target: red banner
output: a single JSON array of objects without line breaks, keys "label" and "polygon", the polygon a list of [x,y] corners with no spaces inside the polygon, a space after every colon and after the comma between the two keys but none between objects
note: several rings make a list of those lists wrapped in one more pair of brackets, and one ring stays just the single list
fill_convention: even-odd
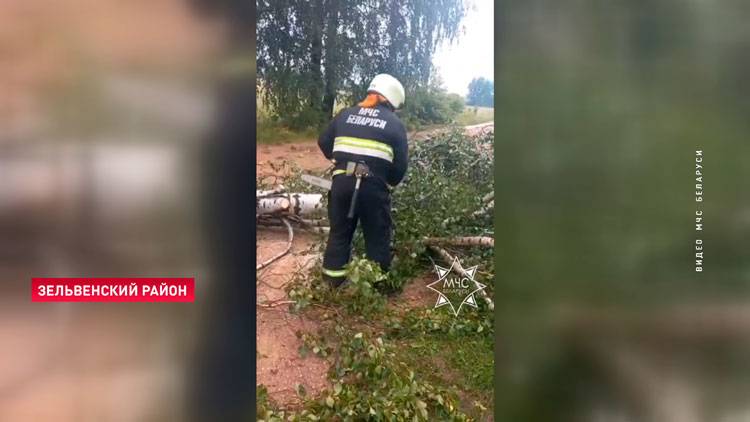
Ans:
[{"label": "red banner", "polygon": [[194,278],[32,278],[32,302],[194,302]]}]

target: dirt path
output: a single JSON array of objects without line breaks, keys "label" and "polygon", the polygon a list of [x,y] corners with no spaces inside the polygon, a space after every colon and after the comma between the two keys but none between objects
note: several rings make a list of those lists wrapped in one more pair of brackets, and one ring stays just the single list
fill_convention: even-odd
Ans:
[{"label": "dirt path", "polygon": [[[286,160],[294,161],[301,170],[323,171],[332,164],[321,153],[315,139],[299,139],[289,143],[278,144],[258,145],[256,161],[256,176],[272,174],[271,163],[279,164]],[[491,131],[494,127],[493,121],[465,127],[468,135],[472,136]],[[416,132],[407,133],[409,139],[415,138],[420,139],[426,138],[436,131],[443,129],[445,125],[435,125]]]},{"label": "dirt path", "polygon": [[493,121],[483,123],[469,126],[465,126],[466,133],[470,136],[475,136],[487,133],[494,133],[494,121]]},{"label": "dirt path", "polygon": [[270,163],[280,164],[285,160],[290,160],[295,162],[300,169],[307,170],[324,170],[330,166],[331,162],[326,159],[319,150],[316,139],[306,139],[293,143],[289,143],[270,145],[260,145],[257,147],[256,168],[256,175],[259,176],[274,173]]},{"label": "dirt path", "polygon": [[[287,303],[269,308],[262,305],[271,302],[288,300],[283,287],[300,272],[309,269],[317,260],[316,242],[323,241],[305,233],[296,232],[291,252],[272,265],[259,272],[257,292],[259,306],[257,306],[257,369],[256,382],[266,386],[272,399],[280,403],[288,404],[295,402],[295,384],[303,384],[309,393],[314,394],[327,385],[326,375],[329,364],[311,353],[303,359],[297,351],[302,344],[296,335],[297,331],[310,332],[316,329],[316,324],[290,312]],[[287,244],[287,234],[285,230],[264,229],[258,232],[258,246],[257,253],[258,261],[264,260],[282,251]]]},{"label": "dirt path", "polygon": [[[276,402],[282,404],[294,404],[296,400],[295,386],[302,383],[309,394],[314,395],[328,384],[326,375],[329,363],[311,353],[302,359],[298,351],[302,343],[296,336],[296,331],[315,332],[316,324],[290,312],[287,304],[271,307],[264,307],[264,303],[288,300],[283,287],[301,271],[307,271],[318,259],[318,245],[326,239],[296,230],[291,252],[258,273],[257,298],[257,353],[256,358],[257,368],[256,383],[266,385],[270,397]],[[323,170],[331,164],[321,155],[315,140],[307,140],[292,144],[268,145],[259,146],[257,150],[257,177],[280,176],[271,167],[270,162],[279,164],[285,160],[292,160],[304,171]],[[265,228],[258,231],[256,256],[259,263],[282,251],[287,245],[287,230]]]},{"label": "dirt path", "polygon": [[435,281],[435,276],[429,271],[420,277],[410,281],[404,286],[404,290],[397,296],[389,300],[388,306],[394,309],[405,310],[422,307],[430,307],[434,306],[437,300],[437,293],[425,287],[429,284]]}]

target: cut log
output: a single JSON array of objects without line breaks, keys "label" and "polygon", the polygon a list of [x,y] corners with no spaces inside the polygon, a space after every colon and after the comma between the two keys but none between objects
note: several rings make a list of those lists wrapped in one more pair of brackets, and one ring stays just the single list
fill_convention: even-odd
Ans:
[{"label": "cut log", "polygon": [[264,198],[259,200],[256,209],[257,214],[268,214],[289,211],[290,202],[288,198],[282,197],[272,197],[270,198]]},{"label": "cut log", "polygon": [[268,196],[262,197],[257,195],[259,193],[263,193],[256,190],[256,215],[279,213],[286,213],[294,215],[309,215],[317,213],[321,213],[324,211],[323,194],[290,193],[288,194],[280,194],[277,196]]},{"label": "cut log", "polygon": [[425,244],[430,245],[441,245],[464,246],[483,246],[494,247],[494,238],[491,237],[475,236],[469,237],[440,238],[433,237],[429,238],[425,238]]},{"label": "cut log", "polygon": [[[477,287],[479,287],[473,279],[463,268],[460,263],[451,256],[448,252],[441,248],[437,246],[430,246],[428,247],[438,255],[449,265],[453,264],[452,269],[454,271],[460,275],[467,278],[472,279]],[[484,289],[478,290],[487,304],[489,310],[494,310],[494,304],[487,294]]]}]

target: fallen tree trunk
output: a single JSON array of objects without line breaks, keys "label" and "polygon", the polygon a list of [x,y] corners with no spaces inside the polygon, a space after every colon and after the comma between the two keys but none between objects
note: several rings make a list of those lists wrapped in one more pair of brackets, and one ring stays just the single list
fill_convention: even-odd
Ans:
[{"label": "fallen tree trunk", "polygon": [[[441,257],[448,265],[452,265],[452,270],[456,271],[460,275],[467,278],[471,279],[475,284],[478,289],[479,287],[478,282],[473,279],[463,268],[460,263],[451,256],[448,252],[441,248],[437,246],[430,246],[428,247]],[[494,304],[485,291],[482,288],[479,292],[487,304],[489,310],[494,310]]]},{"label": "fallen tree trunk", "polygon": [[[331,230],[329,226],[318,220],[299,220],[295,221],[290,218],[289,221],[294,228],[304,230],[311,233],[327,236]],[[270,228],[276,229],[275,228],[283,227],[286,226],[277,220],[271,220],[264,218],[260,218],[256,220],[257,227]]]},{"label": "fallen tree trunk", "polygon": [[[294,215],[309,215],[324,211],[323,194],[292,193],[269,196],[267,192],[256,191],[256,215],[280,213],[286,213]],[[266,194],[264,196],[258,194]]]},{"label": "fallen tree trunk", "polygon": [[330,223],[331,222],[326,219],[313,219],[315,220],[307,219],[301,219],[299,222],[300,225],[302,225],[310,227],[330,227]]},{"label": "fallen tree trunk", "polygon": [[[329,227],[330,223],[326,220],[318,220],[300,219],[295,216],[289,216],[288,219],[292,226],[307,227]],[[269,214],[270,215],[264,215],[257,219],[256,222],[258,226],[267,227],[283,227],[285,226],[279,219],[274,216]]]},{"label": "fallen tree trunk", "polygon": [[313,233],[326,236],[330,233],[330,228],[328,227],[322,227],[310,226],[302,225],[301,227],[302,229],[307,231]]},{"label": "fallen tree trunk", "polygon": [[472,216],[476,219],[487,217],[492,217],[494,214],[494,200],[492,200],[488,205],[481,209],[473,213]]},{"label": "fallen tree trunk", "polygon": [[473,236],[471,237],[465,237],[443,238],[431,237],[425,238],[425,244],[430,245],[441,245],[464,246],[483,246],[494,247],[494,238],[481,236]]},{"label": "fallen tree trunk", "polygon": [[282,185],[280,185],[275,188],[271,190],[267,191],[260,191],[256,190],[256,198],[263,198],[276,195],[283,194],[286,190],[286,188]]}]

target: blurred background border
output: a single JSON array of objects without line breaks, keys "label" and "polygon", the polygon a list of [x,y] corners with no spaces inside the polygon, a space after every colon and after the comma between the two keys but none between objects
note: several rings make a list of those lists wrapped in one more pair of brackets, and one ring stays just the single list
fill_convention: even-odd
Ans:
[{"label": "blurred background border", "polygon": [[[532,1],[504,1],[496,13],[496,176],[501,206],[495,214],[499,244],[497,251],[496,419],[510,421],[748,421],[750,389],[748,354],[750,303],[750,165],[748,81],[750,36],[747,25],[750,9],[745,2],[664,1]],[[704,151],[703,203],[696,203],[696,150]],[[695,239],[702,239],[705,255],[703,272],[695,272]],[[695,210],[704,211],[703,231],[695,231]]]}]

